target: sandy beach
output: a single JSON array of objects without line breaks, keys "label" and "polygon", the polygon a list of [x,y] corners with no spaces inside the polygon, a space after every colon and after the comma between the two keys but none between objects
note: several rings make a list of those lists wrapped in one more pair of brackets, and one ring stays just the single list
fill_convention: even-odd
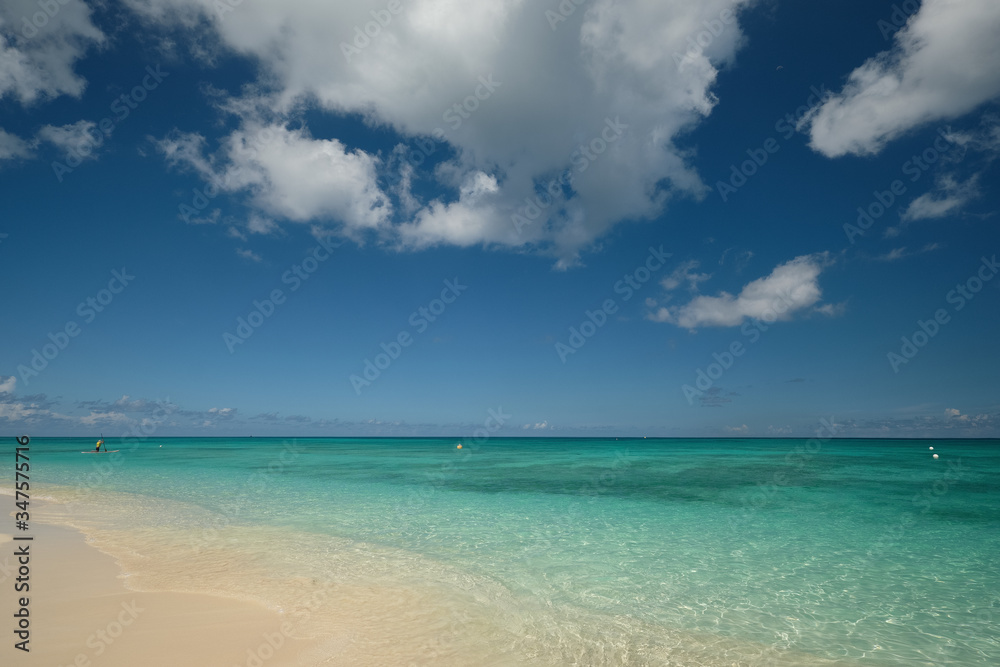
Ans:
[{"label": "sandy beach", "polygon": [[[4,578],[4,590],[16,576],[15,545],[30,544],[30,589],[29,596],[30,637],[28,654],[14,648],[9,638],[0,652],[3,664],[88,667],[95,664],[104,667],[166,666],[185,665],[224,666],[267,665],[271,667],[294,666],[312,646],[312,642],[282,635],[282,626],[288,624],[278,613],[252,603],[201,594],[136,592],[126,589],[114,559],[86,543],[83,533],[67,528],[36,523],[32,525],[33,542],[13,542],[11,534],[0,534],[0,570]],[[16,610],[13,594],[2,595],[2,617],[10,620]]]}]

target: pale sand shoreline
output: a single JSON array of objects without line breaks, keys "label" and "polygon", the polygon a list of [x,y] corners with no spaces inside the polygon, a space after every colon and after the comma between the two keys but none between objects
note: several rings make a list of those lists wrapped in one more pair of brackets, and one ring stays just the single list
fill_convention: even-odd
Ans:
[{"label": "pale sand shoreline", "polygon": [[[31,526],[32,542],[13,542],[10,534],[0,533],[0,617],[7,619],[3,628],[4,643],[0,650],[0,663],[6,665],[104,667],[231,667],[240,666],[295,667],[314,649],[315,641],[283,636],[281,632],[285,619],[277,612],[252,603],[202,594],[128,591],[115,560],[90,545],[78,530],[34,522]],[[13,632],[16,595],[29,597],[30,627],[29,654],[15,648]],[[17,574],[16,547],[30,544],[30,592],[15,593],[13,584]],[[280,646],[271,652],[267,637]],[[305,664],[317,664],[315,657]],[[253,653],[263,660],[253,661]]]},{"label": "pale sand shoreline", "polygon": [[[108,507],[88,505],[69,514],[63,503],[33,500],[31,532],[31,654],[16,650],[12,633],[16,600],[10,566],[17,567],[11,535],[0,532],[0,617],[10,620],[1,633],[8,638],[0,648],[0,665],[44,665],[48,667],[324,667],[453,666],[510,667],[514,665],[608,664],[719,665],[833,665],[842,663],[795,652],[773,653],[769,647],[727,637],[657,628],[626,617],[601,619],[575,613],[558,621],[543,608],[514,606],[507,589],[493,582],[455,579],[450,570],[434,570],[435,586],[410,587],[388,575],[407,562],[390,559],[378,549],[327,554],[324,559],[345,580],[327,583],[289,571],[287,578],[270,579],[268,572],[284,572],[289,560],[268,561],[269,569],[238,551],[215,547],[196,554],[184,540],[185,531],[155,529],[138,534],[87,528],[89,512],[106,514],[116,507],[136,507],[136,498],[123,496]],[[266,606],[247,591],[283,591],[276,605]],[[269,544],[294,544],[279,533],[263,533]],[[376,579],[352,577],[352,567],[360,565]],[[219,537],[222,543],[245,534],[247,527]],[[262,531],[254,530],[247,534],[259,547]],[[573,641],[579,635],[593,641]]]}]

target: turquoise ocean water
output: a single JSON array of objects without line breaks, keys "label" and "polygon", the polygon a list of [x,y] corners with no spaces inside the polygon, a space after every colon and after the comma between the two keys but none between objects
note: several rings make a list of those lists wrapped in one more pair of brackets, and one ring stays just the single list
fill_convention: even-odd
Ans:
[{"label": "turquoise ocean water", "polygon": [[[36,438],[31,442],[32,492],[50,500],[43,516],[82,528],[97,546],[116,557],[128,574],[127,585],[146,590],[199,590],[259,600],[297,619],[302,634],[323,638],[332,664],[375,664],[592,665],[1000,665],[1000,441],[880,440],[487,439],[215,439],[151,438],[106,441],[119,454],[81,455],[95,439]],[[12,455],[0,463],[0,488],[10,489]],[[367,629],[379,624],[386,629],[375,639]]]}]

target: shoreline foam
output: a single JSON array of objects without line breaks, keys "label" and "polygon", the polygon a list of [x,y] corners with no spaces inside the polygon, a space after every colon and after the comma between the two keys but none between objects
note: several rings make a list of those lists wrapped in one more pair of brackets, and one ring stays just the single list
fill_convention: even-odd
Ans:
[{"label": "shoreline foam", "polygon": [[[198,602],[198,607],[218,607],[226,619],[246,614],[241,621],[215,623],[229,643],[242,644],[242,658],[227,662],[189,660],[172,664],[257,666],[246,651],[268,632],[273,638],[283,622],[288,643],[261,663],[268,665],[496,665],[614,664],[625,665],[822,665],[843,664],[725,636],[672,630],[631,617],[600,617],[585,611],[517,597],[499,583],[417,555],[344,540],[264,526],[229,526],[216,531],[214,539],[193,550],[186,533],[191,527],[169,525],[183,512],[199,510],[136,494],[107,493],[101,506],[75,498],[73,490],[52,488],[49,493],[55,500],[35,510],[37,519],[75,527],[94,552],[117,564],[117,594],[150,597],[174,611],[164,617],[178,638],[186,635],[185,624],[196,620],[181,601],[193,595],[213,602]],[[162,634],[144,639],[146,650],[164,646]],[[155,506],[163,512],[158,525],[146,514]],[[90,578],[85,568],[69,567],[76,577]],[[84,605],[76,612],[90,617]],[[58,501],[65,494],[73,504]]]}]

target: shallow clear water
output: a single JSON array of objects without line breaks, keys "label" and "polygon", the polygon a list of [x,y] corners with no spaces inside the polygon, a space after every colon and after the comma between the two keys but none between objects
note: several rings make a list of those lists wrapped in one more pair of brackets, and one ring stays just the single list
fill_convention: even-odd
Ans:
[{"label": "shallow clear water", "polygon": [[[385,622],[395,628],[383,645],[365,644],[362,652],[396,664],[461,663],[472,655],[485,664],[705,664],[1000,665],[1000,441],[859,440],[491,439],[481,444],[453,439],[151,439],[107,442],[120,454],[81,455],[93,439],[32,439],[32,488],[57,500],[51,516],[79,526],[126,567],[134,587],[211,591],[263,601],[287,612],[320,607],[307,601],[316,590],[335,591],[336,603],[303,619],[302,631],[346,642],[357,641],[366,624]],[[11,461],[0,463],[0,479],[12,480]]]}]

